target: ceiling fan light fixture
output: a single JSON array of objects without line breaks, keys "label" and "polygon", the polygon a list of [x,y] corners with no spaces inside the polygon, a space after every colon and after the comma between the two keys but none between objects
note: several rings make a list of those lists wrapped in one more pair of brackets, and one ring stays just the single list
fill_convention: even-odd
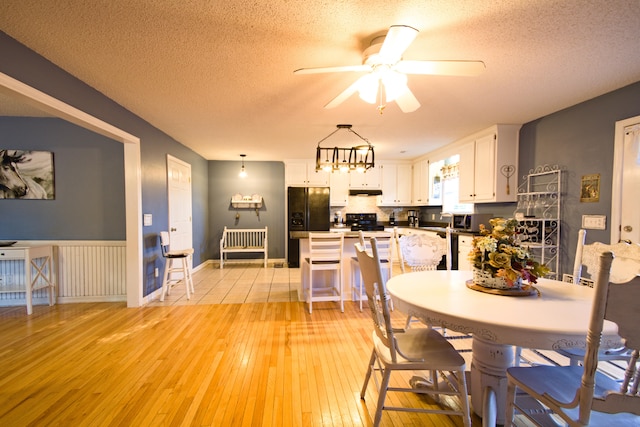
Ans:
[{"label": "ceiling fan light fixture", "polygon": [[393,101],[403,94],[408,90],[407,81],[408,79],[406,75],[394,71],[390,71],[383,76],[381,80],[384,85],[385,91],[385,97],[387,102]]},{"label": "ceiling fan light fixture", "polygon": [[[420,103],[406,84],[406,74],[429,75],[473,76],[483,72],[486,68],[484,62],[475,60],[403,60],[403,55],[418,34],[419,30],[407,25],[391,25],[386,35],[375,37],[364,51],[362,64],[332,67],[306,68],[294,70],[296,74],[328,73],[337,72],[350,72],[369,73],[360,77],[324,106],[327,109],[335,108],[357,92],[362,100],[368,103],[376,105],[376,109],[382,114],[387,102],[395,101],[402,113],[410,113],[420,108]],[[403,75],[402,83],[398,75]]]},{"label": "ceiling fan light fixture", "polygon": [[379,86],[380,82],[377,76],[371,73],[362,77],[359,82],[358,87],[359,97],[364,101],[370,104],[374,104],[376,103],[379,90]]}]

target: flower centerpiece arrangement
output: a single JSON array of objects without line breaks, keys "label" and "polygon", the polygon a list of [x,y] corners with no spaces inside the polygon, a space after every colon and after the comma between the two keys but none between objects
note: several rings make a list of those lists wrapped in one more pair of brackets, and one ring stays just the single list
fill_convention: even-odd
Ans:
[{"label": "flower centerpiece arrangement", "polygon": [[488,230],[484,225],[480,225],[480,236],[474,238],[472,244],[473,248],[469,255],[469,259],[472,263],[474,275],[473,280],[474,284],[485,287],[501,289],[520,289],[524,280],[531,284],[536,283],[538,277],[546,275],[550,270],[545,266],[533,260],[528,248],[522,247],[516,239],[516,228],[518,221],[514,219],[493,218],[489,221],[493,229]]}]

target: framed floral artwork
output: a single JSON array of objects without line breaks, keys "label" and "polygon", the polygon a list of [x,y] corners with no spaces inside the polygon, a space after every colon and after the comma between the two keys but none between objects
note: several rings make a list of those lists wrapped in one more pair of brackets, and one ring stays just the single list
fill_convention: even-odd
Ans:
[{"label": "framed floral artwork", "polygon": [[599,202],[600,184],[600,174],[582,175],[580,201],[583,202]]}]

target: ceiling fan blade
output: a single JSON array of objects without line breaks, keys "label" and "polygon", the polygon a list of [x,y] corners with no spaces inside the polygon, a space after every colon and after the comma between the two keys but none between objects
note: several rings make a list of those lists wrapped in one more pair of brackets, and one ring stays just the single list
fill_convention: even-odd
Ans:
[{"label": "ceiling fan blade", "polygon": [[394,64],[400,60],[405,51],[414,40],[418,33],[418,29],[403,25],[395,25],[390,27],[388,32],[380,49],[379,54],[382,63],[389,64]]},{"label": "ceiling fan blade", "polygon": [[463,76],[475,76],[481,74],[486,68],[484,62],[471,60],[467,61],[463,60],[436,60],[430,61],[408,60],[402,60],[393,67],[396,71],[407,74],[440,75]]},{"label": "ceiling fan blade", "polygon": [[371,67],[368,65],[355,65],[351,66],[340,66],[330,67],[308,68],[303,68],[295,70],[293,74],[308,74],[321,73],[344,72],[367,72],[371,71]]},{"label": "ceiling fan blade", "polygon": [[341,93],[334,98],[328,103],[324,107],[325,109],[329,109],[337,107],[339,105],[347,99],[353,94],[357,91],[361,81],[364,76],[359,78],[346,89]]},{"label": "ceiling fan blade", "polygon": [[407,90],[401,95],[396,98],[395,101],[402,112],[407,113],[413,112],[419,108],[421,104],[419,102],[408,87]]}]

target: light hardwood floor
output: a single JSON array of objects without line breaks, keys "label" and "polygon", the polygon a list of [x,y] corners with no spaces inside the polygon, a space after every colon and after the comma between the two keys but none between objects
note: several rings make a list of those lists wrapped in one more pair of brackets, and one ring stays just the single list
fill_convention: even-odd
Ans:
[{"label": "light hardwood floor", "polygon": [[[124,303],[71,304],[34,307],[34,315],[26,317],[24,307],[0,308],[0,353],[3,373],[0,377],[0,425],[7,426],[152,426],[175,425],[204,426],[251,425],[262,426],[370,426],[378,395],[371,383],[364,402],[359,395],[371,350],[371,321],[367,311],[360,312],[356,303],[347,302],[342,314],[335,303],[316,303],[311,316],[304,305],[292,297],[300,272],[284,268],[264,269],[252,266],[231,266],[223,271],[208,267],[194,274],[196,295],[191,302],[182,301],[178,287],[163,305],[152,304],[141,308],[126,308]],[[382,419],[385,426],[462,426],[460,417],[390,412],[385,411]],[[397,404],[419,406],[438,405],[428,398],[405,394],[389,398]],[[404,315],[396,311],[393,316],[400,326],[404,322]],[[481,420],[473,415],[473,426],[481,426]],[[407,377],[395,377],[397,382],[408,381]],[[242,285],[250,290],[235,293]],[[443,404],[455,405],[457,401],[450,399]]]}]

